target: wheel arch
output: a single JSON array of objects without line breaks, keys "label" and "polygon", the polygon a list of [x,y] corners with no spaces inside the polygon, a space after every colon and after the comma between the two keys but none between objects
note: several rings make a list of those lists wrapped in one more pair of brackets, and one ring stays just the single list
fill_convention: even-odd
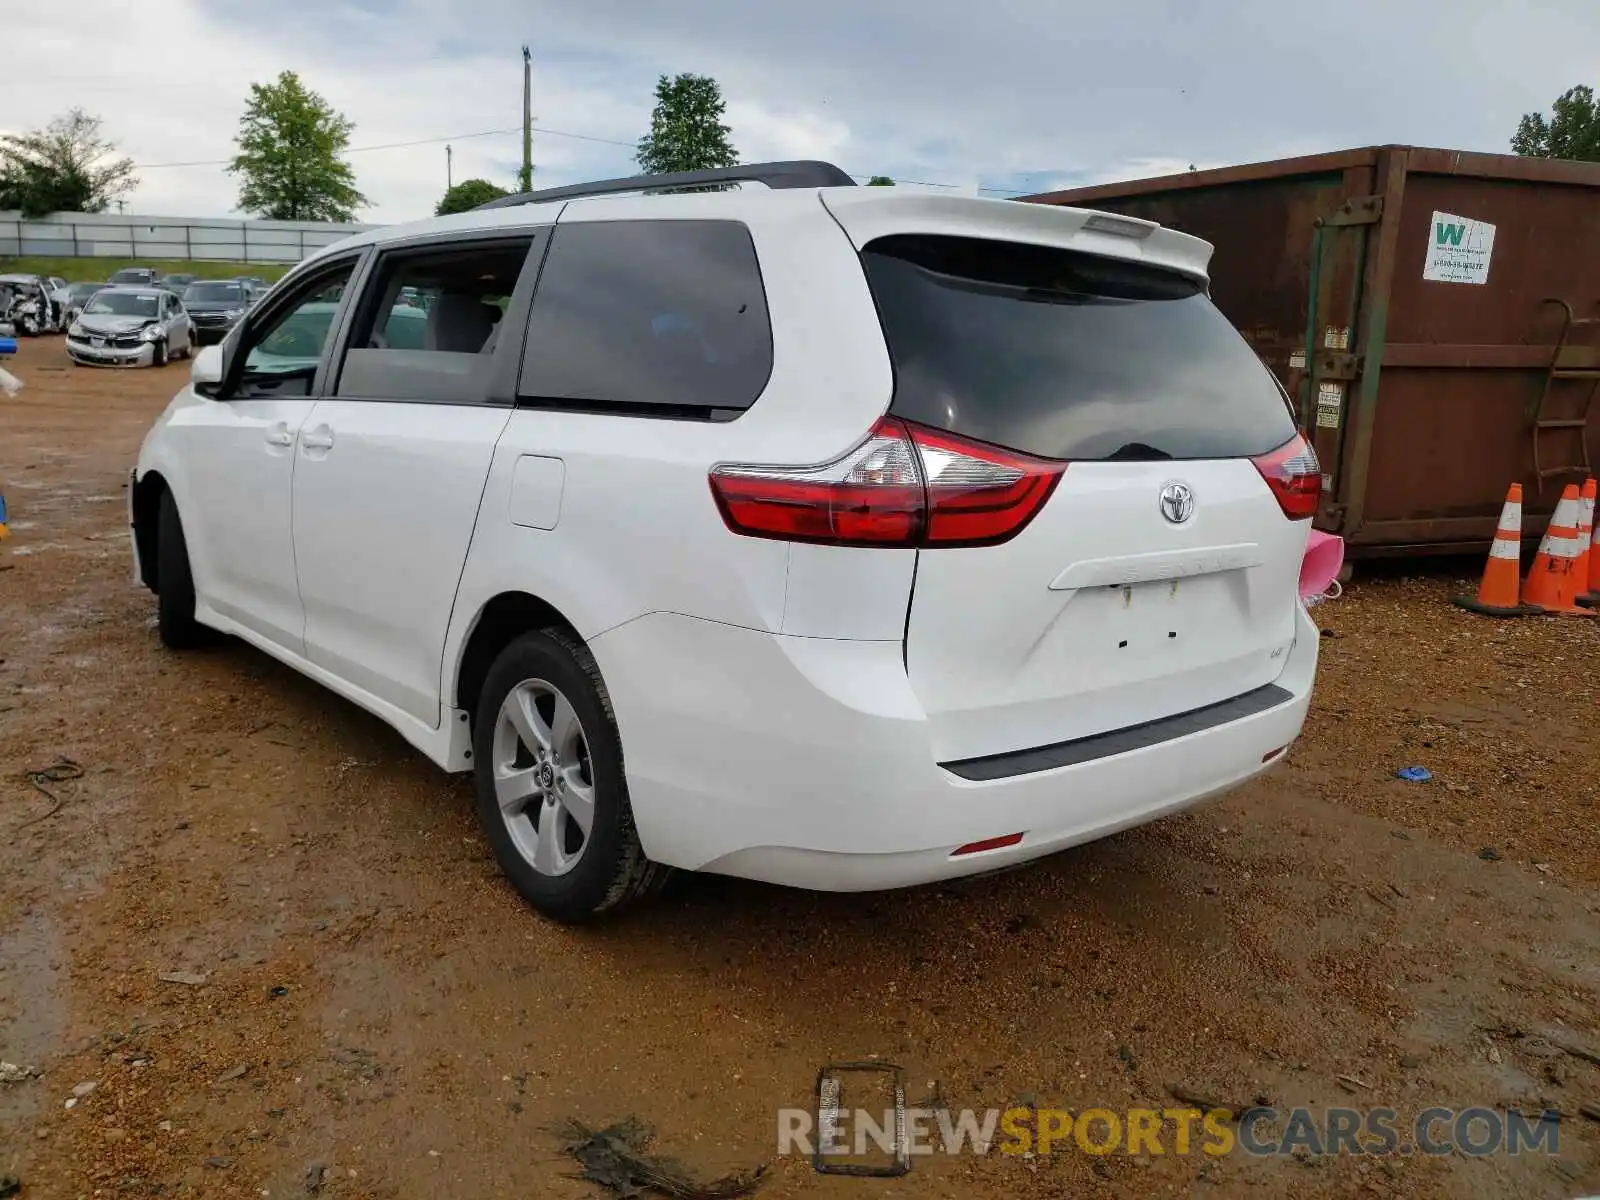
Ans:
[{"label": "wheel arch", "polygon": [[141,583],[151,591],[159,594],[159,571],[158,558],[160,505],[162,496],[171,493],[170,485],[158,469],[150,469],[134,482],[131,505],[133,532],[137,549]]},{"label": "wheel arch", "polygon": [[494,596],[481,607],[472,624],[456,667],[453,682],[455,706],[468,714],[469,724],[475,726],[476,709],[485,680],[494,661],[506,646],[525,633],[547,628],[560,629],[580,642],[584,642],[575,625],[550,602],[526,592],[508,591]]}]

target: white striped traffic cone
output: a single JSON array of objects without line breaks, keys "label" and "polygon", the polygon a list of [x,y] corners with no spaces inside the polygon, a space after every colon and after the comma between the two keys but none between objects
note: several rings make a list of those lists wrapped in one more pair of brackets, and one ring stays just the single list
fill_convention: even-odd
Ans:
[{"label": "white striped traffic cone", "polygon": [[1523,489],[1520,483],[1512,483],[1509,487],[1477,596],[1458,596],[1455,601],[1458,606],[1483,615],[1510,617],[1537,614],[1540,610],[1521,603],[1519,597]]},{"label": "white striped traffic cone", "polygon": [[1582,588],[1576,571],[1582,549],[1578,532],[1579,518],[1579,488],[1569,483],[1564,489],[1523,587],[1522,602],[1547,613],[1566,615],[1593,616],[1594,612],[1577,606],[1575,600]]}]

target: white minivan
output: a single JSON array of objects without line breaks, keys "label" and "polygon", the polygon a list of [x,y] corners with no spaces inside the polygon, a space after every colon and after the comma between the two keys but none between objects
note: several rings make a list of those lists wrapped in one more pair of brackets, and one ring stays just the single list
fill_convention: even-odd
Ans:
[{"label": "white minivan", "polygon": [[161,639],[184,648],[212,629],[244,639],[381,717],[444,770],[475,772],[481,818],[501,868],[531,905],[563,921],[591,917],[649,890],[675,867],[821,889],[876,890],[997,869],[1156,818],[1251,778],[1284,752],[1302,728],[1319,646],[1296,584],[1322,476],[1275,380],[1207,298],[1208,244],[1142,220],[1056,207],[857,186],[827,163],[787,163],[593,184],[510,197],[473,212],[357,234],[296,267],[194,370],[143,443],[130,494],[137,578],[157,593]]}]

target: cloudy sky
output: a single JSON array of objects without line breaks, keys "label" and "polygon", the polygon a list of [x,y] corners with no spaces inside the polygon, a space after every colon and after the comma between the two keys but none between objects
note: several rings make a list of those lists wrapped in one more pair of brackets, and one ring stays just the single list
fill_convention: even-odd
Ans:
[{"label": "cloudy sky", "polygon": [[672,0],[456,0],[77,0],[6,4],[3,130],[33,127],[74,103],[104,117],[107,131],[142,168],[129,211],[167,215],[231,215],[237,186],[222,170],[250,84],[291,68],[355,122],[351,160],[370,204],[361,219],[386,222],[427,215],[445,186],[445,138],[455,147],[455,179],[478,175],[509,185],[520,161],[521,43],[533,47],[536,179],[546,185],[632,173],[632,146],[647,126],[656,76],[690,70],[721,81],[736,147],[744,160],[819,156],[857,173],[1006,194],[1390,141],[1503,152],[1520,116],[1577,83],[1600,85],[1600,2],[1585,0],[1347,0],[1335,5],[1299,0],[1120,0]]}]

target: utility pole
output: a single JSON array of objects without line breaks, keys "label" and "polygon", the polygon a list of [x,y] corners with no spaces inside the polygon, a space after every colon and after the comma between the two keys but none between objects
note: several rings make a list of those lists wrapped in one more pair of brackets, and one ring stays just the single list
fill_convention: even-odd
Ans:
[{"label": "utility pole", "polygon": [[447,175],[447,191],[453,187],[453,176],[452,147],[446,143]]},{"label": "utility pole", "polygon": [[532,138],[531,89],[531,53],[528,45],[524,44],[522,50],[524,68],[523,77],[523,155],[521,178],[522,191],[531,191],[532,175],[532,159],[531,154]]}]

